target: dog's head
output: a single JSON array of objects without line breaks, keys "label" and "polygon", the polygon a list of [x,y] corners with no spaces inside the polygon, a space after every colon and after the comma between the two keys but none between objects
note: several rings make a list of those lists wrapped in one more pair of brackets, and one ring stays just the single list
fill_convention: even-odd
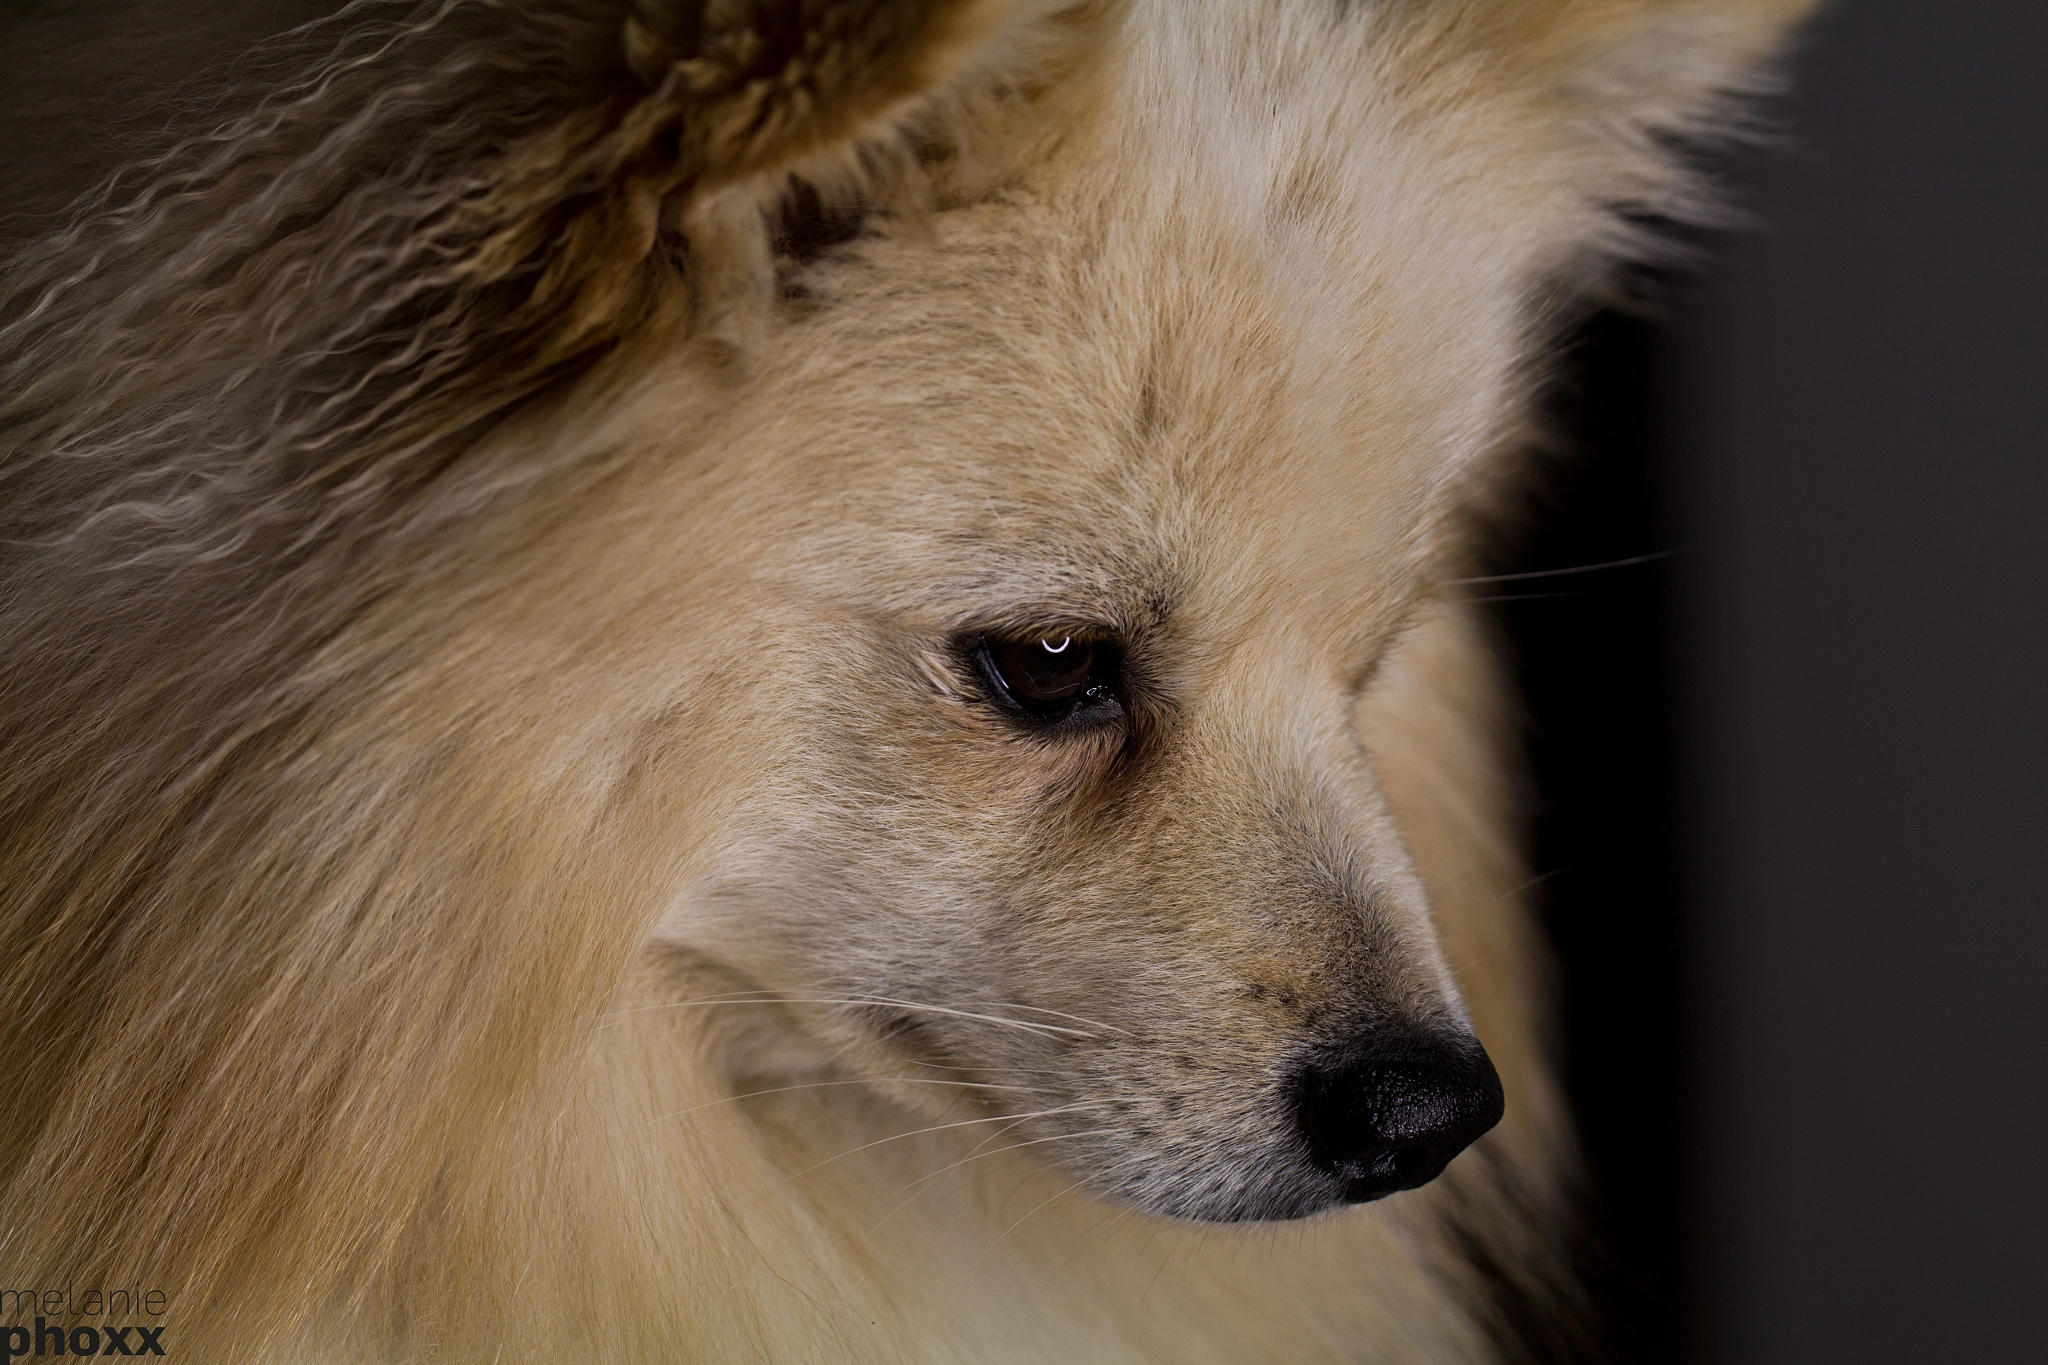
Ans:
[{"label": "dog's head", "polygon": [[[1424,596],[1457,492],[1511,429],[1543,298],[1613,226],[1603,203],[1651,183],[1637,109],[1697,92],[1597,82],[1562,56],[1540,73],[1503,71],[1415,7],[1135,8],[1064,110],[1065,138],[1035,143],[998,190],[909,226],[877,220],[784,272],[752,369],[650,380],[625,440],[674,445],[673,466],[626,495],[694,597],[674,612],[694,726],[721,739],[731,766],[711,782],[720,829],[657,935],[731,970],[750,992],[870,1076],[974,1087],[1048,1161],[1157,1212],[1219,1220],[1292,1217],[1421,1185],[1502,1117],[1502,1089],[1463,1004],[1357,725],[1362,693]],[[625,537],[619,568],[644,578],[648,543]]]}]

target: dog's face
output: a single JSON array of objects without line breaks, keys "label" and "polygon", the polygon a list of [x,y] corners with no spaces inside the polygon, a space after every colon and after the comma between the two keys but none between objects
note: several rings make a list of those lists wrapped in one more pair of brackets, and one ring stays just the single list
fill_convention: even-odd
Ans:
[{"label": "dog's face", "polygon": [[725,963],[870,1075],[974,1083],[1049,1162],[1156,1211],[1204,1219],[1286,1218],[1419,1185],[1501,1116],[1501,1092],[1437,949],[1429,911],[1354,725],[1362,693],[1411,612],[1444,482],[1472,450],[1502,345],[1477,298],[1407,310],[1405,289],[1369,293],[1289,222],[1131,224],[1077,251],[1061,206],[1013,204],[940,219],[938,240],[872,240],[830,267],[828,306],[778,337],[779,370],[758,376],[718,423],[719,437],[668,505],[679,543],[719,545],[719,599],[733,604],[715,687],[749,756],[718,862],[679,899],[662,936]]},{"label": "dog's face", "polygon": [[[866,1076],[971,1084],[1045,1160],[1157,1212],[1219,1220],[1296,1216],[1422,1184],[1501,1116],[1501,1088],[1471,1028],[1356,724],[1363,691],[1430,585],[1445,517],[1463,481],[1511,427],[1545,287],[1572,268],[1651,154],[1606,130],[1634,118],[1635,78],[1588,84],[1568,44],[1548,86],[1486,88],[1488,61],[1433,36],[1390,71],[1394,10],[1352,23],[1315,8],[1183,16],[1178,7],[1146,7],[1103,104],[1008,189],[916,228],[883,229],[790,274],[752,370],[677,356],[626,421],[664,472],[633,488],[590,556],[623,583],[654,581],[640,636],[660,640],[677,723],[719,756],[695,768],[702,853],[656,935],[724,968]],[[1577,128],[1557,110],[1598,97]]]}]

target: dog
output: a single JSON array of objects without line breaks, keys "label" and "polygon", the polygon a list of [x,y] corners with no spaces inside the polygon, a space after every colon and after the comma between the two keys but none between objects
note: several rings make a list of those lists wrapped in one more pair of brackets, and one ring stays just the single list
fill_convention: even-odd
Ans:
[{"label": "dog", "polygon": [[[247,100],[112,178],[7,269],[0,633],[0,1022],[0,1281],[17,1294],[0,1345],[28,1355],[40,1284],[135,1286],[170,1352],[203,1361],[1499,1362],[1569,1335],[1572,1138],[1547,1053],[1543,950],[1522,906],[1507,711],[1486,634],[1462,591],[1525,459],[1549,342],[1659,220],[1699,210],[1680,141],[1723,125],[1807,7],[1784,0],[363,0],[229,70]],[[100,1331],[74,1299],[47,1330]]]}]

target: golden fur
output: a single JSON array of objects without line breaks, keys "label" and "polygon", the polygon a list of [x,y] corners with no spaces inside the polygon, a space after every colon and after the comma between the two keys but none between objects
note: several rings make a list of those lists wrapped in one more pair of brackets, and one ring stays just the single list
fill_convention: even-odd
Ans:
[{"label": "golden fur", "polygon": [[[283,49],[318,54],[243,115],[121,180],[9,269],[0,635],[0,1283],[148,1283],[169,1293],[167,1344],[188,1360],[1492,1361],[1510,1350],[1494,1290],[1566,1310],[1555,1250],[1571,1147],[1545,1056],[1540,958],[1523,918],[1492,666],[1456,587],[1479,503],[1511,468],[1544,341],[1651,215],[1690,206],[1668,139],[1711,120],[1804,8],[1803,0],[1102,0],[449,0],[420,9],[361,3]],[[1260,1171],[1271,1077],[1321,1023],[1366,1007],[1477,1030],[1506,1085],[1507,1120],[1424,1190],[1299,1221]],[[950,643],[964,631],[1048,625],[1118,630],[1152,689],[1121,736],[1049,743],[1006,727],[978,702]]]}]

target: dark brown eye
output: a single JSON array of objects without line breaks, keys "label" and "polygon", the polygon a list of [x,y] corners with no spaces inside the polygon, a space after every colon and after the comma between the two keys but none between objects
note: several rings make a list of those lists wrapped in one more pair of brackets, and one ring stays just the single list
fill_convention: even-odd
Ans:
[{"label": "dark brown eye", "polygon": [[1033,714],[1048,717],[1062,715],[1090,701],[1106,701],[1111,697],[1115,650],[1105,643],[1061,631],[1010,638],[987,638],[980,647],[981,661],[995,687],[1007,699]]}]

